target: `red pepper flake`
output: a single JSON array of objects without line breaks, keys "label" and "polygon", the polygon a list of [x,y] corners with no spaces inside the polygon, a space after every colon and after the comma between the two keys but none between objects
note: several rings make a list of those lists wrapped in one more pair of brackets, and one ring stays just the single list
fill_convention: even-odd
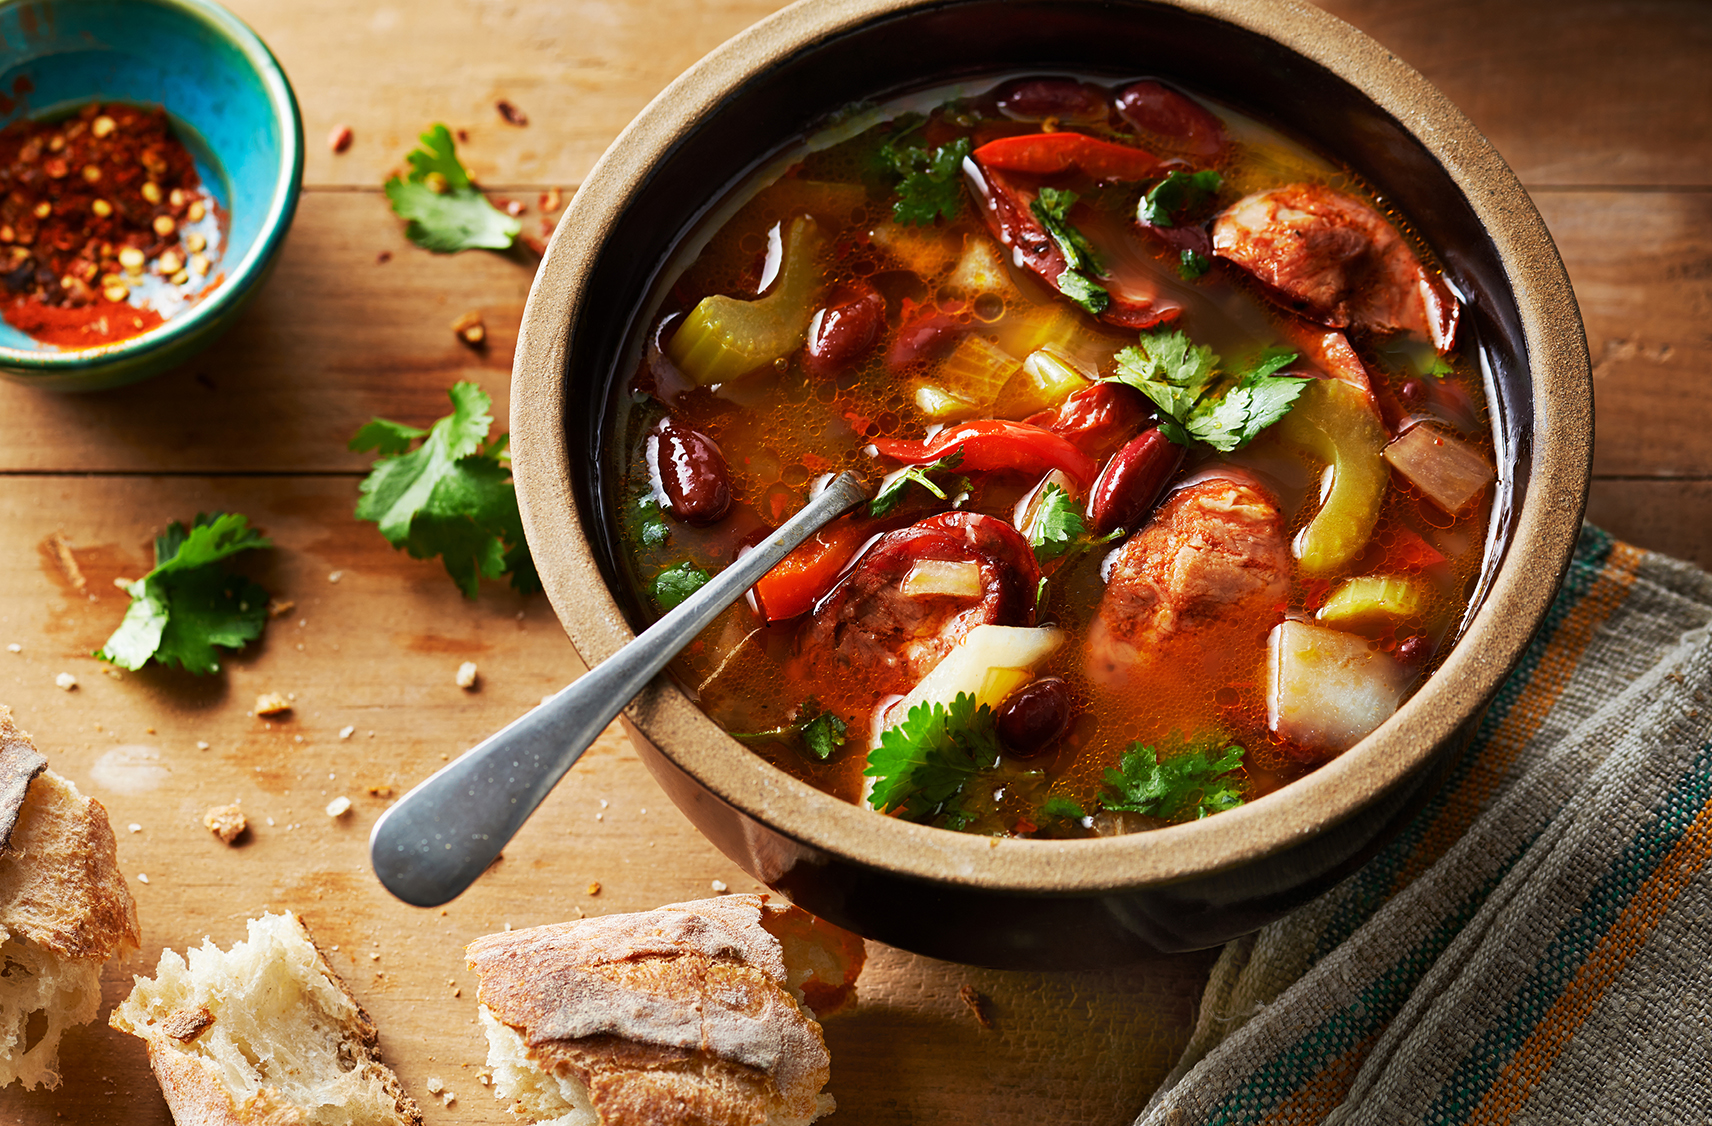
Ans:
[{"label": "red pepper flake", "polygon": [[499,99],[494,106],[502,118],[509,124],[520,127],[527,126],[528,122],[527,116],[522,110],[506,99]]},{"label": "red pepper flake", "polygon": [[996,1026],[989,1011],[989,1001],[972,986],[965,984],[959,988],[959,997],[971,1011],[978,1024],[984,1029],[991,1029]]},{"label": "red pepper flake", "polygon": [[172,287],[200,286],[211,271],[205,234],[190,229],[213,213],[212,201],[201,192],[192,156],[174,136],[163,109],[93,103],[50,121],[20,120],[0,131],[0,279],[5,320],[42,342],[69,348],[97,347],[130,337],[162,323],[162,313],[131,304],[132,294],[152,271]]}]

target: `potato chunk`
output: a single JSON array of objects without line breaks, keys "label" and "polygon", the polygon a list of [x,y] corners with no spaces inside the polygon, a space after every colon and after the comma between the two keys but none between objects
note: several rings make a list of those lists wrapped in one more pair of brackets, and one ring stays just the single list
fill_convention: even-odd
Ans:
[{"label": "potato chunk", "polygon": [[1347,750],[1392,715],[1418,674],[1375,649],[1359,636],[1291,619],[1276,626],[1269,635],[1268,698],[1269,724],[1274,733],[1310,751],[1329,756]]}]

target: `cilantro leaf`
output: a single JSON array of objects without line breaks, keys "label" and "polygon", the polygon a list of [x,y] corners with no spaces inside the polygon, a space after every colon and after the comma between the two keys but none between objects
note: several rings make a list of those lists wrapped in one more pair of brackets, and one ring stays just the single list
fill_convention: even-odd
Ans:
[{"label": "cilantro leaf", "polygon": [[1110,305],[1110,297],[1108,291],[1077,271],[1066,269],[1055,280],[1055,284],[1059,291],[1092,315],[1099,315]]},{"label": "cilantro leaf", "polygon": [[519,220],[493,207],[474,185],[456,155],[453,141],[446,125],[437,123],[420,137],[420,146],[406,156],[411,169],[405,178],[391,177],[383,189],[395,213],[407,221],[406,236],[417,245],[440,254],[474,248],[509,249],[523,228]]},{"label": "cilantro leaf", "polygon": [[1063,795],[1054,795],[1047,798],[1040,808],[1041,816],[1049,818],[1058,818],[1079,821],[1088,815],[1085,810],[1079,803]]},{"label": "cilantro leaf", "polygon": [[[420,560],[438,556],[465,596],[476,598],[479,579],[510,575],[512,586],[525,594],[541,589],[539,577],[529,554],[509,470],[506,434],[483,446],[492,425],[491,400],[475,383],[459,382],[449,391],[454,410],[425,431],[377,418],[361,428],[348,447],[354,451],[377,449],[382,455],[359,487],[362,494],[355,511],[357,518],[375,522],[388,543]],[[409,443],[419,439],[422,445],[409,451]]]},{"label": "cilantro leaf", "polygon": [[658,501],[650,496],[641,499],[636,506],[639,522],[637,537],[643,546],[651,548],[661,546],[669,539],[670,530],[663,517],[663,511]]},{"label": "cilantro leaf", "polygon": [[903,140],[920,128],[920,121],[899,130],[880,147],[878,158],[883,171],[902,178],[896,189],[898,198],[893,208],[894,220],[907,225],[929,225],[942,216],[949,220],[956,217],[963,204],[962,165],[972,149],[971,139],[964,137],[932,150],[916,145],[903,144]]},{"label": "cilantro leaf", "polygon": [[[958,446],[945,456],[924,466],[909,466],[888,475],[869,507],[869,516],[885,516],[901,502],[910,483],[918,483],[939,500],[948,500],[948,493],[929,478],[928,474],[956,468],[961,464],[964,456],[962,446]],[[955,479],[952,484],[962,483],[961,491],[967,491],[968,485],[963,479]]]},{"label": "cilantro leaf", "polygon": [[1181,251],[1178,269],[1179,276],[1185,280],[1193,281],[1203,277],[1210,269],[1212,263],[1209,259],[1190,249],[1185,249]]},{"label": "cilantro leaf", "polygon": [[894,813],[906,820],[923,823],[943,815],[947,827],[962,828],[968,824],[969,814],[953,804],[971,778],[996,764],[999,756],[995,715],[989,706],[976,707],[975,696],[961,692],[950,705],[920,703],[910,710],[904,721],[884,730],[879,746],[870,751],[864,776],[876,779],[867,800],[872,809]]},{"label": "cilantro leaf", "polygon": [[1115,379],[1142,391],[1170,419],[1182,421],[1207,389],[1220,363],[1219,357],[1209,347],[1193,345],[1181,330],[1157,330],[1141,334],[1140,345],[1127,347],[1117,354]]},{"label": "cilantro leaf", "polygon": [[672,610],[712,578],[707,571],[685,561],[663,570],[655,578],[652,588],[653,596],[663,609]]},{"label": "cilantro leaf", "polygon": [[1110,305],[1109,293],[1094,281],[1093,277],[1104,276],[1105,270],[1091,244],[1068,220],[1068,213],[1079,197],[1075,192],[1046,186],[1031,203],[1031,211],[1048,235],[1053,239],[1066,261],[1066,268],[1054,282],[1059,291],[1090,313],[1097,316]]},{"label": "cilantro leaf", "polygon": [[198,675],[219,671],[218,646],[237,650],[261,634],[267,615],[267,593],[258,584],[214,565],[242,551],[273,546],[250,526],[243,515],[217,513],[212,516],[198,514],[189,529],[175,521],[155,542],[156,565],[146,576],[124,586],[133,599],[120,625],[96,656],[126,669],[138,670],[151,658],[166,666],[179,665]]},{"label": "cilantro leaf", "polygon": [[1145,193],[1138,204],[1137,221],[1160,229],[1172,227],[1185,215],[1197,209],[1219,189],[1223,179],[1217,171],[1208,170],[1192,173],[1174,170]]},{"label": "cilantro leaf", "polygon": [[1203,401],[1185,421],[1188,433],[1220,452],[1230,452],[1247,444],[1263,430],[1286,415],[1310,380],[1305,377],[1277,376],[1273,373],[1294,361],[1297,353],[1272,348],[1237,384],[1218,399]]},{"label": "cilantro leaf", "polygon": [[802,726],[802,738],[809,752],[821,761],[826,761],[843,745],[848,729],[846,722],[833,712],[822,712]]},{"label": "cilantro leaf", "polygon": [[1132,812],[1176,822],[1202,818],[1243,804],[1244,778],[1233,773],[1241,768],[1244,749],[1234,744],[1215,750],[1212,744],[1161,757],[1154,748],[1137,741],[1121,755],[1118,768],[1105,770],[1101,804],[1106,810]]},{"label": "cilantro leaf", "polygon": [[[1117,529],[1105,536],[1096,538],[1089,534],[1081,511],[1069,494],[1056,483],[1047,483],[1026,529],[1026,537],[1039,562],[1043,564],[1075,552],[1112,541],[1124,534],[1122,529]],[[1044,577],[1040,597],[1044,599]]]}]

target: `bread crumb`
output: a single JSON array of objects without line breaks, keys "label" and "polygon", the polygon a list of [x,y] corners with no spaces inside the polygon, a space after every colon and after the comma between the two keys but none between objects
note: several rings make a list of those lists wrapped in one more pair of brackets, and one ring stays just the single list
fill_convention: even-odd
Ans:
[{"label": "bread crumb", "polygon": [[271,827],[275,826],[276,822],[271,816],[266,819],[266,824]]},{"label": "bread crumb", "polygon": [[477,667],[475,663],[466,661],[459,666],[455,678],[457,686],[467,690],[475,687],[477,680]]},{"label": "bread crumb", "polygon": [[988,1010],[989,1002],[985,997],[970,985],[962,985],[958,992],[959,997],[969,1008],[980,1026],[985,1029],[996,1027]]},{"label": "bread crumb", "polygon": [[591,881],[586,889],[589,896],[598,896],[603,888],[598,881]]},{"label": "bread crumb", "polygon": [[67,672],[61,672],[55,678],[55,685],[63,690],[70,691],[75,689],[78,685],[77,679],[74,675]]},{"label": "bread crumb", "polygon": [[9,644],[7,647],[8,652],[19,653],[22,651],[22,644],[14,642]]},{"label": "bread crumb", "polygon": [[328,574],[328,582],[337,584],[342,579],[343,573],[342,571],[335,571]]},{"label": "bread crumb", "polygon": [[443,1104],[448,1107],[452,1105],[456,1097],[452,1091],[448,1090],[441,1095]]},{"label": "bread crumb", "polygon": [[546,705],[555,698],[556,694],[549,694],[542,697],[540,701],[541,705]]},{"label": "bread crumb", "polygon": [[293,704],[285,697],[278,693],[271,692],[258,695],[254,707],[254,715],[259,716],[271,716],[287,713],[293,710]]},{"label": "bread crumb", "polygon": [[[230,845],[247,830],[247,819],[237,803],[228,805],[212,807],[207,810],[203,817],[203,825],[224,843]],[[269,818],[268,825],[274,824]]]},{"label": "bread crumb", "polygon": [[352,803],[348,797],[342,795],[335,798],[326,805],[325,812],[329,817],[338,818],[349,812],[352,807]]},{"label": "bread crumb", "polygon": [[711,890],[722,895],[728,891],[728,886],[724,881],[717,879],[713,879],[710,884]]},{"label": "bread crumb", "polygon": [[295,602],[291,600],[275,599],[270,599],[267,605],[267,613],[270,618],[278,618],[288,615],[295,607]]},{"label": "bread crumb", "polygon": [[387,798],[391,796],[393,792],[393,788],[389,785],[381,784],[383,785],[368,786],[367,791],[370,796],[381,798]]},{"label": "bread crumb", "polygon": [[144,873],[138,873],[137,880],[145,885],[149,883],[149,877]]},{"label": "bread crumb", "polygon": [[354,725],[348,725],[339,730],[338,737],[342,740],[348,739],[354,734],[355,730]]},{"label": "bread crumb", "polygon": [[211,745],[208,741],[198,740],[196,746],[198,750],[205,751],[209,749]]},{"label": "bread crumb", "polygon": [[377,952],[371,952],[369,956],[373,960],[378,961],[381,955]]},{"label": "bread crumb", "polygon": [[441,1079],[436,1076],[431,1076],[426,1079],[425,1088],[430,1094],[438,1095],[445,1090],[445,1086]]},{"label": "bread crumb", "polygon": [[128,824],[128,828],[131,833],[137,833],[142,831],[143,827],[140,823],[133,823]]}]

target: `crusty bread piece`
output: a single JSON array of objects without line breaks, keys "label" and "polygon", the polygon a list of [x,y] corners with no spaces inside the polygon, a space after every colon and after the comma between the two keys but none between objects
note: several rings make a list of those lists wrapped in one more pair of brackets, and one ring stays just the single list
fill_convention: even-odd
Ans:
[{"label": "crusty bread piece", "polygon": [[834,1109],[833,1097],[821,1091],[830,1074],[830,1060],[815,1012],[825,1015],[851,1002],[864,955],[861,939],[763,895],[732,895],[625,915],[614,915],[485,936],[467,947],[469,962],[479,975],[478,998],[497,1095],[530,1120],[563,1126],[803,1126]]},{"label": "crusty bread piece", "polygon": [[138,978],[131,994],[111,1013],[110,1025],[146,1040],[151,1064],[178,1126],[369,1126],[422,1123],[418,1106],[403,1091],[394,1073],[379,1061],[377,1029],[315,944],[299,916],[288,913],[266,915],[248,922],[248,938],[223,952],[208,939],[185,958],[170,949],[163,951],[155,979]]},{"label": "crusty bread piece", "polygon": [[117,867],[116,843],[104,808],[52,770],[12,719],[9,709],[0,704],[0,1087],[20,1080],[26,1088],[58,1087],[57,1052],[65,1029],[95,1019],[100,1001],[100,971],[107,959],[122,948],[137,949],[140,939],[135,903]]}]

